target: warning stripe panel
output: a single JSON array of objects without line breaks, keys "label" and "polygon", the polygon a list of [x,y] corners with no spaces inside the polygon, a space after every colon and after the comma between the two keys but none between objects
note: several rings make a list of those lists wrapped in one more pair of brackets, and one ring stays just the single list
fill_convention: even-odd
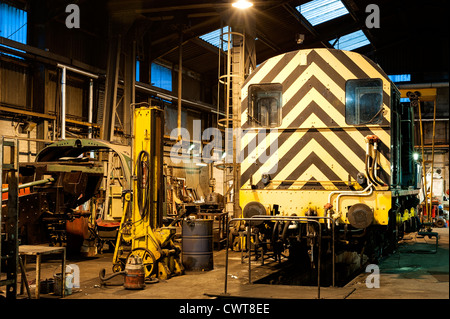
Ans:
[{"label": "warning stripe panel", "polygon": [[[359,132],[361,131],[355,131],[351,134],[343,129],[335,128],[327,130],[331,132],[336,132],[329,138],[336,144],[340,144],[341,146],[340,150],[345,150],[353,156],[358,157],[362,160],[365,155],[365,142],[364,137],[368,135],[373,135],[371,131]],[[311,102],[298,116],[296,123],[297,127],[319,127],[326,128],[324,122],[333,124],[332,119],[329,114],[319,107],[319,105],[312,100]],[[299,138],[299,135],[288,131],[284,131],[281,134],[278,130],[278,139],[277,143],[279,151],[278,153],[280,164],[280,166],[286,165],[284,158],[285,154],[284,150],[290,150],[291,154],[295,154],[295,146]],[[242,166],[243,175],[241,180],[244,184],[250,173],[245,171],[250,167],[245,161]],[[248,153],[248,148],[244,148],[244,157]],[[261,163],[263,160],[258,158],[256,162]],[[351,148],[341,147],[348,144]],[[356,177],[356,174],[351,174],[355,177]],[[314,114],[314,118],[310,116]],[[251,153],[252,157],[255,153]],[[256,134],[254,138],[256,139]]]},{"label": "warning stripe panel", "polygon": [[[390,80],[374,63],[357,53],[328,49],[316,49],[305,52],[299,51],[290,53],[270,59],[247,80],[243,88],[242,123],[244,128],[248,127],[247,119],[248,105],[247,95],[249,85],[257,83],[282,83],[283,89],[282,124],[277,134],[276,143],[270,143],[271,138],[267,136],[260,142],[255,134],[240,145],[245,159],[241,167],[241,185],[248,184],[254,174],[258,180],[267,166],[261,167],[260,160],[266,157],[263,146],[270,147],[276,144],[279,150],[271,155],[277,157],[276,173],[272,176],[276,184],[283,180],[309,183],[313,187],[317,187],[317,183],[325,178],[331,181],[346,181],[349,175],[353,178],[364,168],[365,145],[365,136],[376,134],[380,139],[380,163],[383,168],[381,175],[383,180],[388,181],[390,177],[390,130],[387,126],[390,122]],[[379,78],[383,80],[384,127],[373,125],[357,127],[347,125],[345,121],[345,84],[347,80],[357,78]],[[307,164],[312,157],[317,161],[312,166]],[[253,179],[252,184],[259,184],[262,182]],[[256,150],[250,147],[256,145],[256,140],[259,144]],[[314,129],[300,132],[310,128]]]}]

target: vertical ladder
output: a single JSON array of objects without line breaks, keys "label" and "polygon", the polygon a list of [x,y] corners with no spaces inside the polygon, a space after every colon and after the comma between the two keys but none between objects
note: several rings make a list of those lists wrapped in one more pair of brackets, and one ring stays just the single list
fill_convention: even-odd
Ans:
[{"label": "vertical ladder", "polygon": [[[246,35],[234,32],[233,35],[233,45],[231,49],[232,74],[231,81],[232,85],[231,89],[232,97],[232,124],[233,130],[241,128],[241,88],[244,81],[244,67],[245,37]],[[233,132],[233,168],[232,172],[233,176],[233,211],[234,217],[241,217],[241,212],[239,202],[240,176],[241,176],[240,169],[240,164],[238,160],[240,152],[240,144],[236,132]]]},{"label": "vertical ladder", "polygon": [[225,211],[229,212],[234,217],[240,217],[239,195],[240,179],[240,166],[238,159],[240,148],[236,134],[235,129],[240,128],[241,110],[241,86],[244,80],[244,71],[245,35],[237,32],[228,31],[223,34],[227,36],[228,45],[227,56],[226,74],[219,77],[219,83],[226,85],[225,102],[225,109],[226,115],[224,119],[219,120],[219,122],[225,130],[225,144],[226,157],[224,158],[223,173]]},{"label": "vertical ladder", "polygon": [[[8,200],[6,213],[3,215],[3,209],[0,213],[0,286],[6,286],[6,299],[16,299],[17,295],[17,273],[19,257],[18,225],[18,213],[19,209],[18,204],[19,156],[19,142],[17,139],[10,141],[6,141],[4,137],[0,138],[0,179],[8,184]],[[0,197],[0,208],[2,205],[2,197]],[[7,274],[5,279],[3,274]],[[2,270],[2,264],[4,267]]]}]

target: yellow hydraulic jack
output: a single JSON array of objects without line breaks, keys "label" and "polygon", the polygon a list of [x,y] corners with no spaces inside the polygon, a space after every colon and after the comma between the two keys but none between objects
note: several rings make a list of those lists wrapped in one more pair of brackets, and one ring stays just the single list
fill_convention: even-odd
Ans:
[{"label": "yellow hydraulic jack", "polygon": [[133,166],[132,191],[124,192],[124,209],[113,257],[113,272],[119,272],[124,270],[128,257],[132,255],[141,257],[144,265],[146,279],[166,279],[176,275],[182,275],[184,270],[181,260],[181,249],[174,241],[176,231],[175,227],[161,227],[162,221],[162,207],[164,196],[163,173],[163,136],[164,114],[162,110],[156,107],[142,107],[134,110],[133,130],[132,159]]}]

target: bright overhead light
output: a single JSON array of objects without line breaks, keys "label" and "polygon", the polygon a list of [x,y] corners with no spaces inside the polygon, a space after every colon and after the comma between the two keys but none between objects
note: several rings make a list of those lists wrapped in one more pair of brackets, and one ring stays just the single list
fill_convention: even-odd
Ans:
[{"label": "bright overhead light", "polygon": [[246,9],[253,6],[253,3],[250,2],[246,0],[236,0],[232,5],[233,7],[241,9]]}]

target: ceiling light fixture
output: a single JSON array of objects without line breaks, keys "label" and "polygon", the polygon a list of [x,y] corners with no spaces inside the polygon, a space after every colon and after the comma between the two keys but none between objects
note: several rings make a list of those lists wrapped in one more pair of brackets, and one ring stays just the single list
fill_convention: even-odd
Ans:
[{"label": "ceiling light fixture", "polygon": [[253,6],[253,3],[246,0],[237,0],[231,5],[234,7],[240,9],[245,9],[249,8]]}]

